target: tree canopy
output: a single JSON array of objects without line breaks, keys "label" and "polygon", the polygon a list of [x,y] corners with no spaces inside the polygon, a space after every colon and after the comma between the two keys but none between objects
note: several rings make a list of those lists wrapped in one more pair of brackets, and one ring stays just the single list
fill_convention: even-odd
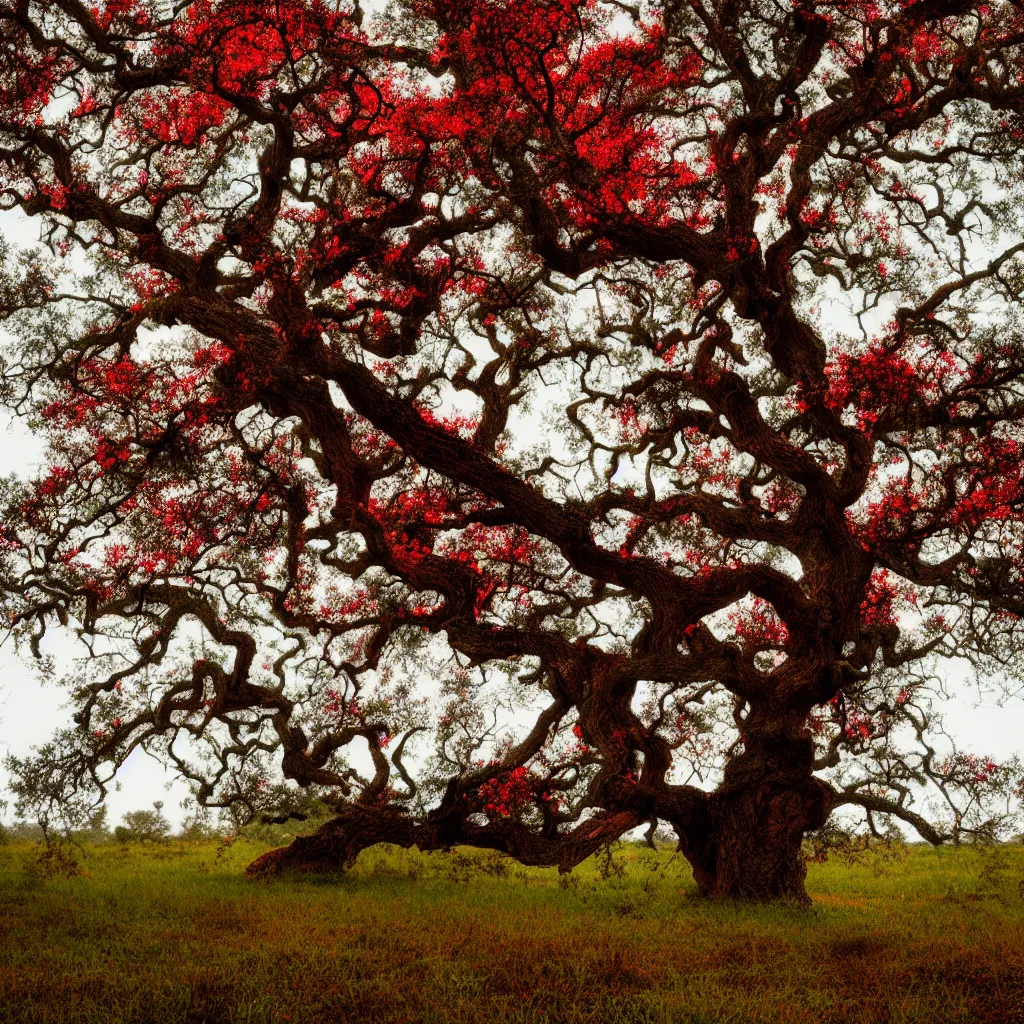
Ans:
[{"label": "tree canopy", "polygon": [[800,842],[844,805],[861,810],[875,832],[898,819],[934,844],[1011,825],[1023,786],[1021,765],[959,751],[941,733],[939,694],[951,658],[1011,690],[1020,684],[1024,605],[1024,4],[903,0],[398,0],[372,10],[346,0],[0,0],[0,208],[38,219],[41,247],[2,253],[3,402],[46,440],[46,464],[35,478],[5,482],[1,588],[11,630],[39,656],[48,630],[71,632],[90,654],[68,678],[76,725],[12,767],[23,808],[72,810],[102,794],[112,772],[140,745],[176,768],[203,804],[279,819],[302,812],[304,792],[329,801],[337,818],[251,867],[342,866],[372,843],[485,846],[565,870],[616,837],[655,820],[671,826],[703,892],[804,898]]}]

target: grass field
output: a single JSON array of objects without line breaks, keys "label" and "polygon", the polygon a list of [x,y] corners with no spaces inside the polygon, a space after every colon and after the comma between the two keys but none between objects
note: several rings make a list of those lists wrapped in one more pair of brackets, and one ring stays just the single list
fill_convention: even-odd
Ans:
[{"label": "grass field", "polygon": [[1003,847],[994,856],[969,850],[910,850],[903,859],[850,866],[834,861],[809,867],[813,909],[738,906],[697,899],[686,863],[670,852],[622,845],[604,879],[593,860],[560,880],[554,870],[524,869],[506,859],[466,851],[428,855],[394,849],[369,850],[344,879],[312,877],[267,883],[245,880],[242,867],[266,847],[240,841],[231,846],[175,843],[126,848],[114,843],[87,848],[79,877],[46,878],[33,866],[36,850],[24,842],[0,846],[0,1022],[134,1022],[437,1022],[566,1022],[737,1022],[898,1022],[1024,1024],[1024,906],[1016,887],[1024,875],[1024,847]]}]

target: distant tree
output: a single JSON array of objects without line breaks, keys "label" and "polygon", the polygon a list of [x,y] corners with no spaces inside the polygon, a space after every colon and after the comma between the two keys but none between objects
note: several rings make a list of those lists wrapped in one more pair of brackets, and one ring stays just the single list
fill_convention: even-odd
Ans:
[{"label": "distant tree", "polygon": [[152,810],[141,809],[123,814],[122,823],[114,828],[114,838],[120,842],[162,842],[170,836],[171,824],[162,813],[163,801],[154,801]]},{"label": "distant tree", "polygon": [[218,832],[210,819],[210,811],[204,807],[196,805],[190,800],[182,805],[187,807],[189,811],[182,823],[177,835],[181,838],[190,841],[198,841],[211,838]]},{"label": "distant tree", "polygon": [[92,657],[69,679],[76,725],[12,767],[21,806],[75,812],[140,745],[178,770],[203,805],[283,819],[322,797],[337,814],[314,834],[256,861],[251,871],[340,867],[378,841],[434,849],[469,843],[566,870],[623,833],[656,819],[672,827],[704,893],[805,899],[801,840],[842,806],[860,810],[873,831],[900,819],[933,844],[1010,827],[1020,794],[1020,765],[955,751],[941,735],[937,699],[954,658],[986,680],[1019,687],[1024,626],[1024,333],[1024,9],[1009,0],[662,0],[397,0],[379,17],[348,0],[0,0],[0,205],[40,221],[43,249],[4,253],[0,308],[8,341],[3,398],[48,444],[38,478],[5,483],[2,588],[12,630],[39,656],[44,633],[58,626],[81,638]]},{"label": "distant tree", "polygon": [[111,839],[111,833],[108,822],[108,808],[105,803],[98,805],[88,817],[78,835],[79,839],[96,843]]}]

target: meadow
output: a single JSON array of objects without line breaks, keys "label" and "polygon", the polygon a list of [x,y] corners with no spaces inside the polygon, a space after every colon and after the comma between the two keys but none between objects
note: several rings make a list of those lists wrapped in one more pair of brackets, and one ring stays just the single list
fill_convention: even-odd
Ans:
[{"label": "meadow", "polygon": [[80,874],[49,876],[38,867],[38,848],[24,841],[0,845],[0,1021],[21,1024],[172,1024],[363,1022],[451,1024],[577,1024],[891,1022],[1024,1024],[1024,904],[1017,888],[1024,876],[1024,848],[1013,845],[987,850],[914,848],[850,865],[834,858],[808,869],[813,908],[755,907],[699,899],[685,862],[671,851],[623,843],[609,860],[591,860],[566,877],[470,850],[428,855],[385,847],[366,851],[348,875],[253,882],[243,877],[244,866],[267,846],[248,841],[93,845],[78,852]]}]

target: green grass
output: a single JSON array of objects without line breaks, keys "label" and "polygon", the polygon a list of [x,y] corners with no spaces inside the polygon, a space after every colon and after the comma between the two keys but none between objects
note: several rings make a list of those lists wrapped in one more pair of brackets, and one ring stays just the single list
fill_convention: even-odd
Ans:
[{"label": "green grass", "polygon": [[228,849],[212,843],[123,848],[115,844],[90,847],[81,861],[84,876],[47,879],[32,867],[36,851],[24,842],[0,846],[0,1022],[160,1022],[465,1022],[599,1024],[666,1022],[898,1022],[1024,1024],[1024,907],[1016,888],[1024,873],[1024,847],[1002,847],[999,862],[970,850],[911,850],[901,862],[850,867],[838,862],[810,866],[811,909],[742,906],[699,900],[682,858],[625,845],[615,857],[625,874],[602,879],[593,860],[560,882],[554,870],[525,869],[497,856],[460,851],[429,855],[383,848],[365,852],[351,873],[340,880],[312,876],[266,883],[245,880],[241,869],[265,847],[239,842]]}]

